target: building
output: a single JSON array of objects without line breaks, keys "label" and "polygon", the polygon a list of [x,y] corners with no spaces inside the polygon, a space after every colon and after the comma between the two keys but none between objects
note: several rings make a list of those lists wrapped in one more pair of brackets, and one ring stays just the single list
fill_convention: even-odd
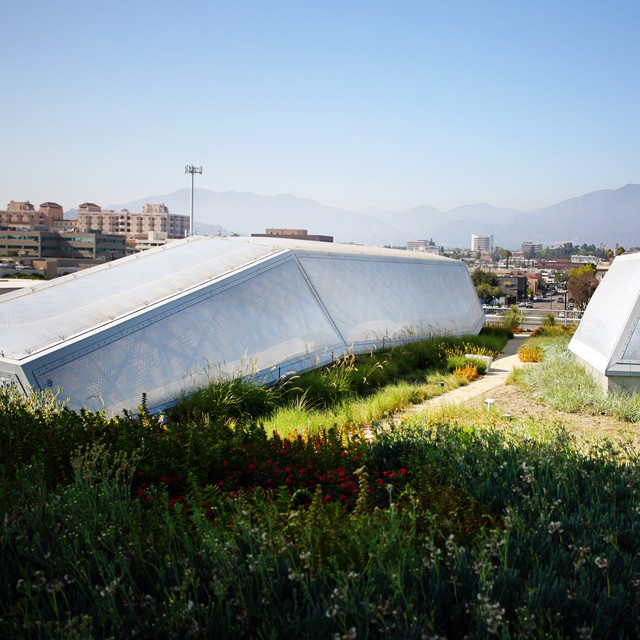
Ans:
[{"label": "building", "polygon": [[12,201],[7,205],[7,209],[0,211],[0,226],[13,228],[18,227],[44,227],[49,228],[54,227],[59,223],[63,223],[63,210],[60,204],[50,202],[46,202],[40,205],[39,209],[36,211],[34,206],[28,201],[20,202]]},{"label": "building", "polygon": [[169,210],[167,206],[163,204],[153,204],[145,203],[142,208],[142,214],[169,214]]},{"label": "building", "polygon": [[100,207],[92,203],[85,203],[79,206],[78,221],[78,229],[83,232],[93,232],[116,235],[123,235],[135,243],[136,237],[152,231],[166,233],[168,238],[173,239],[183,238],[189,234],[190,220],[189,216],[170,214],[166,205],[154,205],[145,203],[142,213],[131,213],[126,209],[119,212],[109,211],[102,211]]},{"label": "building", "polygon": [[309,235],[306,229],[291,229],[267,228],[264,234],[251,234],[251,237],[278,237],[299,240],[317,241],[326,242],[333,242],[333,236],[315,235]]},{"label": "building", "polygon": [[524,257],[529,257],[533,251],[534,255],[537,252],[542,251],[543,247],[542,243],[528,242],[521,242],[521,252]]},{"label": "building", "polygon": [[125,256],[126,249],[125,238],[97,233],[65,232],[47,231],[30,229],[20,230],[0,229],[0,255],[31,259],[38,258],[65,258],[77,260],[111,260]]},{"label": "building", "polygon": [[435,245],[432,241],[422,240],[416,240],[414,241],[407,241],[406,245],[407,251],[421,251],[433,254],[439,254],[443,253],[443,247],[440,245]]},{"label": "building", "polygon": [[169,240],[166,232],[151,231],[146,234],[143,234],[136,238],[135,251],[143,251],[166,244]]},{"label": "building", "polygon": [[499,285],[506,294],[507,302],[516,302],[525,299],[527,295],[527,284],[528,286],[527,276],[523,275],[499,275],[498,278]]},{"label": "building", "polygon": [[640,253],[619,255],[614,261],[594,293],[584,313],[582,320],[569,344],[569,348],[604,390],[611,391],[640,392]]},{"label": "building", "polygon": [[569,259],[561,258],[553,260],[548,260],[542,259],[537,261],[536,266],[538,269],[555,272],[556,273],[568,274],[572,269],[576,268],[575,263],[571,263]]},{"label": "building", "polygon": [[598,257],[591,255],[583,255],[575,254],[570,256],[570,262],[574,264],[580,264],[580,265],[592,263],[593,265],[597,265],[600,261]]},{"label": "building", "polygon": [[485,235],[471,234],[471,253],[482,252],[482,251],[491,252],[493,251],[494,243],[494,235]]},{"label": "building", "polygon": [[110,414],[137,410],[145,393],[149,410],[158,410],[213,379],[245,376],[265,384],[289,374],[326,365],[348,353],[356,354],[437,335],[460,335],[478,333],[486,320],[466,266],[459,261],[417,252],[281,238],[237,238],[191,237],[43,283],[34,290],[30,288],[0,296],[0,378],[26,393],[30,388],[59,390],[71,409],[105,410]]}]

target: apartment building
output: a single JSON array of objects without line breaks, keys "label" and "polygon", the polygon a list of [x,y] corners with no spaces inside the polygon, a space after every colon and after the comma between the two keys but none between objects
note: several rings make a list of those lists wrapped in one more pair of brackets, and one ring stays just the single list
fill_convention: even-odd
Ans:
[{"label": "apartment building", "polygon": [[106,234],[121,235],[133,240],[142,235],[151,232],[166,233],[169,239],[182,238],[189,234],[190,220],[189,216],[170,214],[168,208],[163,204],[151,204],[145,203],[141,213],[132,213],[125,209],[119,212],[108,210],[103,211],[99,206],[93,203],[84,203],[79,207],[78,220],[78,229],[82,232],[93,232]]},{"label": "apartment building", "polygon": [[54,227],[58,223],[63,222],[63,209],[61,205],[53,202],[46,202],[40,205],[38,211],[28,200],[19,202],[11,200],[5,210],[0,210],[0,226]]}]

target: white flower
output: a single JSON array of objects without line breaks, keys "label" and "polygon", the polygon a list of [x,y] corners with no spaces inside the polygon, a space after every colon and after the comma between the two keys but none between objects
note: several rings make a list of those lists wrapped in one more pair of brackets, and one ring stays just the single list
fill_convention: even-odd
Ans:
[{"label": "white flower", "polygon": [[551,521],[548,528],[550,534],[558,533],[562,533],[563,531],[562,527],[562,523],[559,521]]}]

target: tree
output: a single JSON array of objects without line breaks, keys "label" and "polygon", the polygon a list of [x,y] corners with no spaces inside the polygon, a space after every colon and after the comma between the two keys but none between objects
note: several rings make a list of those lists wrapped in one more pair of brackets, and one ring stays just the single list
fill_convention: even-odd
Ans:
[{"label": "tree", "polygon": [[508,270],[509,266],[509,259],[512,255],[512,252],[508,250],[504,250],[504,255],[506,262],[506,267]]},{"label": "tree", "polygon": [[487,284],[493,286],[499,286],[499,282],[498,278],[496,274],[479,268],[476,268],[471,275],[472,281],[475,287],[481,284]]},{"label": "tree", "polygon": [[599,283],[595,275],[595,266],[590,263],[570,271],[567,288],[570,296],[575,302],[580,309],[584,309],[588,303]]},{"label": "tree", "polygon": [[475,269],[471,275],[473,283],[476,289],[478,296],[484,303],[488,303],[495,298],[501,297],[505,294],[499,285],[498,277],[493,273],[480,269]]},{"label": "tree", "polygon": [[621,255],[625,253],[625,251],[624,247],[618,247],[618,249],[616,251],[616,255]]}]

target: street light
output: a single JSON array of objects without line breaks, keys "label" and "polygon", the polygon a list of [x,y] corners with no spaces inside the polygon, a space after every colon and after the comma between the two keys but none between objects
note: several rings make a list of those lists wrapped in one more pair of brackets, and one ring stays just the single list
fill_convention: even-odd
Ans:
[{"label": "street light", "polygon": [[191,173],[191,191],[190,214],[190,231],[189,235],[194,235],[194,210],[193,206],[194,200],[194,174],[202,174],[202,166],[197,167],[190,165],[185,165],[185,173]]}]

